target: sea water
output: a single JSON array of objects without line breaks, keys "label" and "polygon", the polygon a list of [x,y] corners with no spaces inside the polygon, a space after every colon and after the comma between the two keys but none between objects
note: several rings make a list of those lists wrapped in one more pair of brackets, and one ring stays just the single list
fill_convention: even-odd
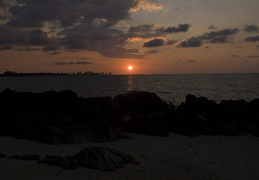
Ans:
[{"label": "sea water", "polygon": [[0,77],[0,91],[9,88],[18,91],[22,91],[41,92],[51,90],[59,91],[62,90],[69,89],[77,93],[78,97],[111,96],[113,97],[119,94],[126,93],[132,91],[145,91],[154,92],[163,99],[171,102],[177,105],[185,101],[186,94],[192,94],[199,97],[203,96],[209,99],[214,100],[218,103],[224,99],[235,99],[233,100],[244,99],[250,101],[256,98],[259,98],[259,74],[182,74],[180,75],[93,75],[71,76],[42,76],[20,77]]}]

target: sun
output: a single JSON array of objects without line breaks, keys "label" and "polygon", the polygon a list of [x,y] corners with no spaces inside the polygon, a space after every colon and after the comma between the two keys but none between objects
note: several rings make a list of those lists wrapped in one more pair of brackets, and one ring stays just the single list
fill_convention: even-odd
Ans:
[{"label": "sun", "polygon": [[132,70],[134,68],[132,66],[128,66],[128,70]]}]

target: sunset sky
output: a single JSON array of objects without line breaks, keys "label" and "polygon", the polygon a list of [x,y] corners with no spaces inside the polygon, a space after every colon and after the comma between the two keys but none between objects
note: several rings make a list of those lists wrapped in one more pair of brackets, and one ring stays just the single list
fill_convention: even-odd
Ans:
[{"label": "sunset sky", "polygon": [[[0,74],[6,71],[27,72],[76,72],[80,71],[109,72],[116,74],[175,74],[208,73],[259,73],[259,0],[253,0],[130,0],[0,0]],[[133,70],[127,69],[131,64]]]}]

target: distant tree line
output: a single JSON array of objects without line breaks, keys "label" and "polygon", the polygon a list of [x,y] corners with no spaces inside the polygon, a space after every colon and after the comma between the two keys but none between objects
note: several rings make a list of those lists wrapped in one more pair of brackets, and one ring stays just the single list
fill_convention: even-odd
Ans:
[{"label": "distant tree line", "polygon": [[89,71],[81,72],[81,71],[69,73],[59,73],[61,72],[54,73],[46,72],[48,73],[43,72],[33,73],[22,73],[24,72],[18,73],[14,71],[6,71],[2,74],[0,74],[0,76],[4,77],[9,76],[71,76],[88,75],[112,75],[112,74],[110,71],[109,73],[103,72],[95,72]]}]

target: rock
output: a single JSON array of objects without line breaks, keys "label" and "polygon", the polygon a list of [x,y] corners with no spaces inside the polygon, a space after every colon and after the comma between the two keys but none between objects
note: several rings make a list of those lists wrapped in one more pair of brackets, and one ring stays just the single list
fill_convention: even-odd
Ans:
[{"label": "rock", "polygon": [[54,156],[48,155],[50,156],[47,156],[42,160],[38,162],[43,163],[48,163],[50,165],[55,165],[61,167],[66,170],[70,170],[75,169],[78,167],[77,158],[76,160],[75,156],[70,156],[64,157],[58,156]]},{"label": "rock", "polygon": [[127,112],[129,113],[125,113],[122,118],[123,123],[121,124],[122,128],[123,131],[136,133],[141,134],[156,136],[168,136],[168,128],[167,128],[163,118],[164,118],[165,114],[162,112],[157,112],[152,114],[146,115],[136,113],[132,112],[131,113]]},{"label": "rock", "polygon": [[192,112],[199,113],[199,114],[212,110],[216,105],[215,101],[211,100],[209,100],[205,97],[197,97],[193,95],[188,94],[186,97],[186,99],[185,103],[182,103],[180,107],[178,109],[180,110]]},{"label": "rock", "polygon": [[125,164],[133,164],[138,165],[139,163],[132,157],[122,152],[105,147],[88,147],[90,148],[85,148],[73,156],[62,157],[60,156],[47,156],[42,160],[39,162],[44,163],[48,163],[51,165],[56,165],[65,169],[65,170],[69,170],[77,168],[79,166],[106,171],[112,171],[116,169],[117,168],[121,168],[125,166]]},{"label": "rock", "polygon": [[125,94],[121,94],[114,97],[114,100],[119,104],[122,106],[123,110],[132,111],[134,111],[141,114],[146,114],[151,113],[162,110],[163,106],[163,103],[161,99],[155,93],[140,91],[133,91]]},{"label": "rock", "polygon": [[109,141],[127,137],[122,131],[138,133],[149,135],[164,136],[168,135],[168,131],[192,136],[202,134],[214,134],[235,135],[249,133],[259,137],[259,99],[255,99],[249,103],[244,100],[222,100],[221,104],[216,104],[213,100],[209,100],[205,97],[198,97],[188,94],[186,97],[186,101],[176,108],[173,104],[169,104],[164,101],[154,93],[141,91],[135,91],[113,97],[101,97],[79,98],[73,91],[67,90],[58,92],[54,91],[48,91],[40,93],[22,92],[18,92],[8,89],[0,92],[0,136],[9,136],[52,144],[67,144]]},{"label": "rock", "polygon": [[3,153],[0,153],[0,158],[5,158],[7,156]]},{"label": "rock", "polygon": [[34,155],[14,155],[9,158],[10,159],[14,159],[27,160],[25,161],[30,160],[40,160],[40,156],[36,154],[32,154]]}]

